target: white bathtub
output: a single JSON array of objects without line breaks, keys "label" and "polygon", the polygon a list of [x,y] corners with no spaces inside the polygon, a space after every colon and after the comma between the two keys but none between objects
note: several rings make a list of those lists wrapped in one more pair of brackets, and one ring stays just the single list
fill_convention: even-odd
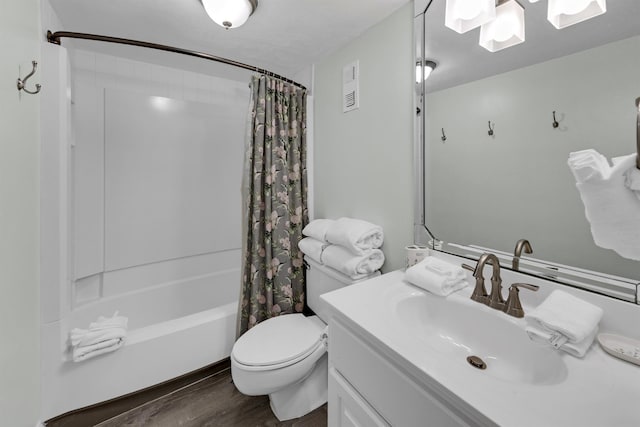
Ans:
[{"label": "white bathtub", "polygon": [[[43,332],[44,354],[57,353],[58,357],[45,357],[43,361],[43,396],[44,420],[69,411],[127,394],[165,381],[224,359],[229,356],[235,339],[237,310],[240,281],[239,254],[234,251],[222,257],[218,255],[215,263],[228,267],[206,274],[201,274],[205,259],[172,261],[163,266],[155,266],[151,275],[147,266],[124,272],[105,273],[99,299],[81,304],[71,310],[68,317],[60,321],[45,325]],[[111,315],[116,311],[130,319],[126,344],[118,350],[80,363],[73,363],[69,355],[67,338],[69,329],[76,327],[85,328],[100,315]],[[140,286],[131,292],[120,292],[116,290],[134,279]],[[168,275],[171,280],[149,286],[151,282],[165,279]],[[185,278],[185,269],[190,273]]]}]

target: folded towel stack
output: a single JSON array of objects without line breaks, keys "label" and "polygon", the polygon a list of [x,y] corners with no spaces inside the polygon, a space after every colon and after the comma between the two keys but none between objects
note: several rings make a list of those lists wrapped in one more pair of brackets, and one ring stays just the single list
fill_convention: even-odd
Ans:
[{"label": "folded towel stack", "polygon": [[440,296],[446,296],[461,289],[465,288],[468,284],[464,270],[460,267],[450,263],[431,256],[428,256],[422,261],[406,270],[405,279],[414,285]]},{"label": "folded towel stack", "polygon": [[636,167],[636,154],[613,158],[611,167],[605,157],[594,150],[584,150],[570,153],[568,164],[576,180],[576,185],[585,208],[585,215],[590,224],[592,236],[596,245],[606,249],[613,250],[623,257],[635,260],[640,260],[640,247],[637,243],[640,239],[640,177]]},{"label": "folded towel stack", "polygon": [[598,326],[604,311],[599,307],[571,295],[563,291],[556,290],[552,292],[546,300],[530,313],[524,316],[527,322],[526,332],[533,341],[545,343],[578,357],[583,357],[591,345],[598,331]]},{"label": "folded towel stack", "polygon": [[72,358],[74,362],[78,362],[86,360],[96,356],[117,350],[123,345],[126,337],[128,318],[121,316],[116,312],[113,317],[107,318],[100,316],[97,321],[90,324],[88,329],[75,328],[71,330],[69,335],[72,351]]},{"label": "folded towel stack", "polygon": [[382,228],[367,221],[349,218],[340,218],[336,220],[320,219],[310,222],[303,230],[303,235],[307,236],[300,241],[298,245],[300,249],[304,254],[320,264],[325,265],[345,275],[354,280],[362,279],[376,272],[380,269],[385,260],[383,252],[379,249],[382,245],[384,237]]}]

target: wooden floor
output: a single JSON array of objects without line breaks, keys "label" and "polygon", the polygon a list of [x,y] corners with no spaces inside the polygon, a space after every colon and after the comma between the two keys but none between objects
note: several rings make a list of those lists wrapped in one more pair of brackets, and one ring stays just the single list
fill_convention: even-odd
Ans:
[{"label": "wooden floor", "polygon": [[325,427],[327,423],[327,408],[326,404],[303,417],[280,423],[271,412],[268,396],[251,397],[240,394],[232,383],[230,371],[226,370],[218,374],[203,379],[198,382],[105,421],[95,425],[99,427],[148,426],[159,427],[203,427],[207,426],[234,427],[272,426],[293,427]]}]

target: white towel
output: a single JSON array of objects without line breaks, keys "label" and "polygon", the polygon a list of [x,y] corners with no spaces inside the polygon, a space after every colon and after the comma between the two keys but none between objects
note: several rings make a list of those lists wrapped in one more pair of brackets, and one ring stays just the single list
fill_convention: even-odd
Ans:
[{"label": "white towel", "polygon": [[625,181],[625,185],[628,189],[633,190],[636,197],[640,199],[640,170],[636,167],[631,167],[624,173]]},{"label": "white towel", "polygon": [[603,314],[603,309],[560,290],[555,290],[537,307],[525,316],[528,325],[527,332],[531,338],[540,341],[547,339],[547,343],[558,349],[562,349],[566,351],[574,350],[580,358],[585,354],[580,349],[588,349],[592,342]]},{"label": "white towel", "polygon": [[99,316],[97,321],[89,324],[89,330],[95,331],[96,330],[115,328],[121,328],[126,329],[128,322],[128,318],[123,316],[118,316],[118,311],[116,311],[112,317]]},{"label": "white towel", "polygon": [[120,338],[116,338],[110,340],[104,341],[88,346],[79,346],[74,348],[72,354],[72,358],[74,362],[80,362],[95,357],[99,355],[118,350],[124,343],[124,339]]},{"label": "white towel", "polygon": [[74,362],[86,360],[93,357],[116,350],[123,345],[127,332],[128,318],[121,316],[117,312],[111,317],[98,317],[97,321],[90,324],[88,329],[75,328],[70,331],[69,336],[72,349],[71,353]]},{"label": "white towel", "polygon": [[363,254],[372,249],[377,249],[382,246],[384,237],[383,233],[383,229],[379,226],[363,220],[343,217],[336,220],[330,225],[326,233],[326,240],[331,243],[342,246],[355,254]]},{"label": "white towel", "polygon": [[636,154],[612,159],[613,167],[609,165],[603,157],[593,150],[585,150],[580,152],[570,154],[568,163],[577,181],[577,187],[584,205],[586,218],[590,223],[591,231],[595,244],[606,249],[613,250],[623,257],[635,260],[640,260],[640,245],[636,242],[640,241],[640,199],[637,192],[625,186],[625,180],[629,181],[629,185],[636,185],[627,177],[631,174],[630,169],[635,169]]},{"label": "white towel", "polygon": [[94,330],[90,330],[75,328],[70,331],[70,341],[73,347],[82,346],[90,346],[101,342],[119,338],[125,338],[127,333],[126,329],[118,327],[114,328],[102,329]]},{"label": "white towel", "polygon": [[320,264],[323,264],[322,256],[324,250],[329,244],[325,242],[314,239],[316,238],[307,237],[302,239],[301,239],[298,245],[299,248],[304,254]]},{"label": "white towel", "polygon": [[576,343],[572,343],[568,341],[567,337],[559,333],[555,333],[533,326],[527,326],[525,329],[530,339],[535,342],[550,345],[557,349],[564,351],[574,356],[581,358],[584,356],[590,347],[598,331],[597,326],[591,334],[581,341]]},{"label": "white towel", "polygon": [[326,241],[326,234],[329,227],[333,224],[334,220],[328,219],[317,219],[312,221],[306,226],[302,230],[303,235],[313,238],[320,241]]},{"label": "white towel", "polygon": [[381,268],[385,259],[383,252],[378,249],[373,249],[362,255],[355,255],[343,247],[336,245],[329,245],[324,249],[322,257],[324,264],[354,279],[360,278],[363,276],[369,275]]},{"label": "white towel", "polygon": [[405,279],[412,284],[440,296],[446,296],[468,286],[465,273],[463,269],[447,262],[438,259],[434,257],[428,257],[419,263],[407,269],[405,275]]}]

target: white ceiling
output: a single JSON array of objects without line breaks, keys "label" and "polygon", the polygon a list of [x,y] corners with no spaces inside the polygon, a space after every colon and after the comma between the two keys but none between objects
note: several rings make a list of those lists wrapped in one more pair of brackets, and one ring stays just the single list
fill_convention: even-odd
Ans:
[{"label": "white ceiling", "polygon": [[[259,0],[258,8],[244,26],[226,31],[208,18],[199,0],[50,0],[66,31],[82,32],[141,40],[204,52],[260,67],[288,77],[293,76],[362,33],[391,14],[410,0]],[[140,51],[145,49],[110,46],[100,42],[83,42],[75,45],[109,53],[121,53],[127,56],[145,57],[167,55]],[[63,30],[52,27],[52,31]]]}]

